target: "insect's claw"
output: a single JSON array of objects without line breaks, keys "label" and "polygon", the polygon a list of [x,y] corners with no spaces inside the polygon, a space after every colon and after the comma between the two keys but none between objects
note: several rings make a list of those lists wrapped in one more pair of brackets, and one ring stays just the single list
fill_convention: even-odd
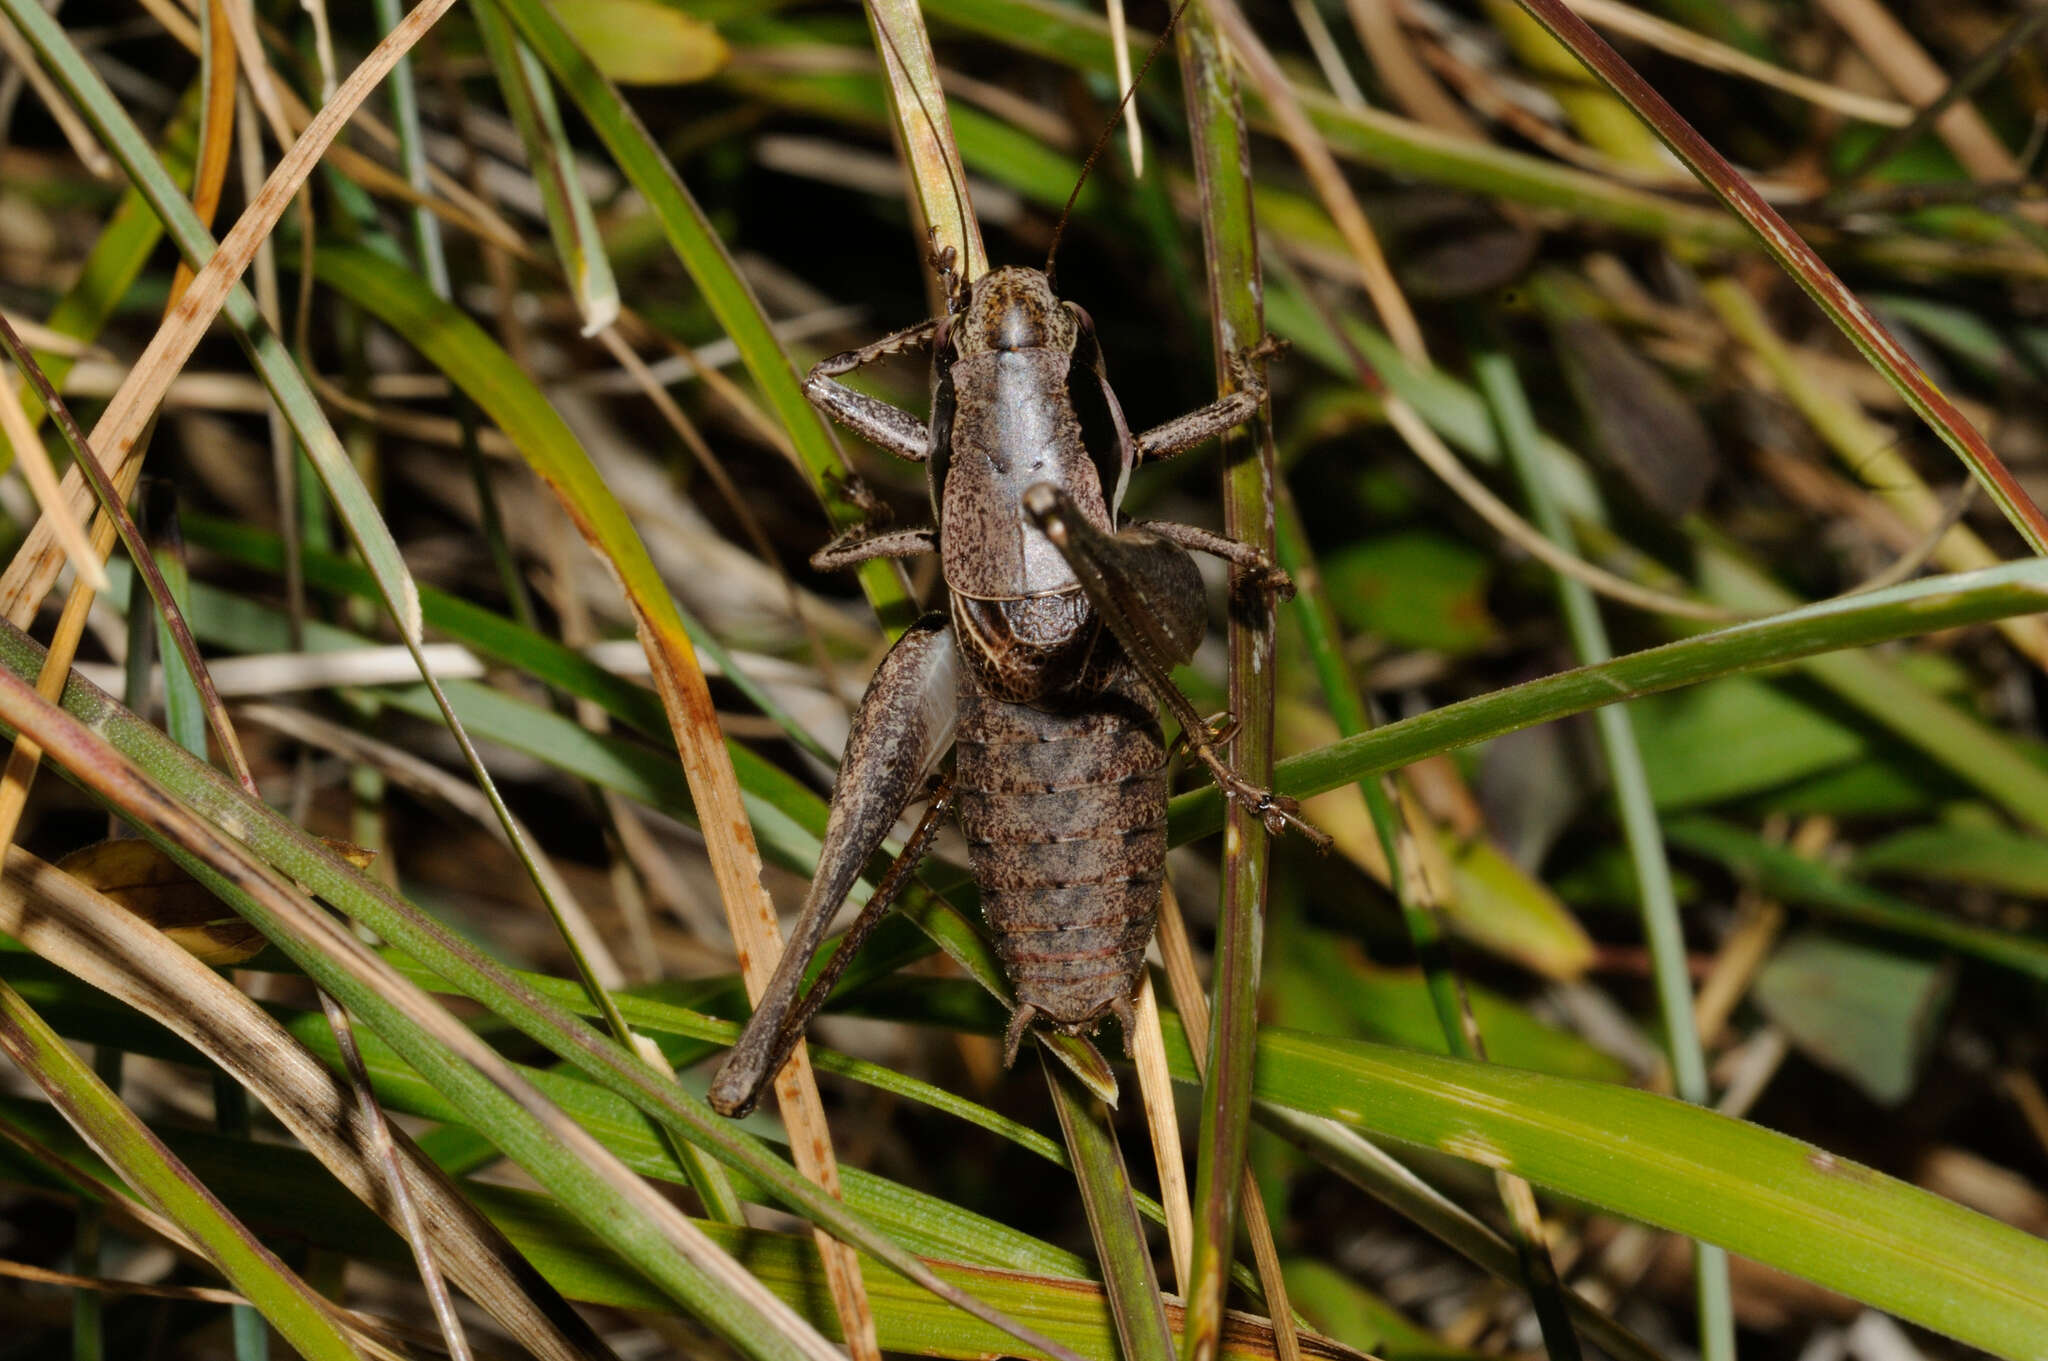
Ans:
[{"label": "insect's claw", "polygon": [[1296,596],[1296,586],[1290,574],[1275,564],[1269,563],[1247,568],[1243,580],[1250,591],[1269,598],[1274,605],[1285,603]]},{"label": "insect's claw", "polygon": [[1292,347],[1290,341],[1269,333],[1246,352],[1247,359],[1269,359],[1283,357]]},{"label": "insect's claw", "polygon": [[1279,836],[1291,827],[1307,838],[1318,851],[1327,851],[1333,844],[1331,837],[1299,816],[1299,803],[1291,797],[1265,792],[1261,796],[1254,808],[1270,835]]}]

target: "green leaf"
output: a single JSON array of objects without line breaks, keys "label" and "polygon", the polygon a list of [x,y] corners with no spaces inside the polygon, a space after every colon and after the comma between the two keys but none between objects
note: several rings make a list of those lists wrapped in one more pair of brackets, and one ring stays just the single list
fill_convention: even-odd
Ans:
[{"label": "green leaf", "polygon": [[1758,973],[1751,993],[1758,1006],[1809,1057],[1848,1078],[1882,1105],[1897,1105],[1910,1096],[1950,995],[1954,971],[1932,962],[1808,932],[1785,941]]},{"label": "green leaf", "polygon": [[1340,618],[1352,631],[1382,639],[1390,646],[1435,649],[1455,656],[1477,650],[1498,634],[1498,626],[1488,612],[1485,599],[1492,571],[1490,558],[1467,543],[1432,531],[1414,530],[1370,538],[1324,559],[1327,588]]},{"label": "green leaf", "polygon": [[[1450,1053],[1424,979],[1419,970],[1383,968],[1369,963],[1348,938],[1296,925],[1285,934],[1285,956],[1276,969],[1275,985],[1267,990],[1271,1020],[1292,1029],[1345,1034],[1435,1054]],[[1523,1008],[1493,990],[1469,982],[1464,987],[1492,1060],[1511,1066],[1593,1080],[1621,1082],[1629,1076],[1624,1065],[1571,1034],[1542,1023]]]},{"label": "green leaf", "polygon": [[[2048,1349],[2048,1242],[1804,1142],[1665,1097],[1628,1089],[1270,1028],[1259,1037],[1256,1098],[1525,1177],[1541,1186],[1775,1266],[1998,1355],[2033,1359]],[[1167,1035],[1177,1081],[1193,1081],[1193,1071],[1176,1024]]]},{"label": "green leaf", "polygon": [[2025,897],[2048,898],[2048,840],[1999,825],[1974,820],[1949,822],[1904,830],[1859,852],[1854,863],[1859,874],[1897,875],[1929,880],[1973,884]]},{"label": "green leaf", "polygon": [[704,80],[723,67],[731,54],[714,26],[662,0],[608,0],[602,4],[567,4],[556,9],[563,26],[606,78],[623,85],[675,85]]},{"label": "green leaf", "polygon": [[[1951,627],[2038,611],[2048,587],[2048,563],[2030,560],[1983,571],[1930,578],[1900,587],[1822,602],[1494,692],[1379,728],[1280,763],[1276,776],[1279,790],[1298,798],[1490,737],[1613,703],[1785,662]],[[1211,788],[1176,797],[1171,806],[1175,842],[1215,830],[1221,824],[1221,797]],[[2048,822],[2048,796],[2033,798],[2035,784],[2048,784],[2048,774],[2019,783],[2017,773],[1999,781]],[[1952,727],[1968,724],[1988,742],[1997,736],[1956,712]]]},{"label": "green leaf", "polygon": [[1707,684],[1677,696],[1643,702],[1633,708],[1651,788],[1660,809],[1671,810],[1708,805],[1755,794],[1842,766],[1867,752],[1868,742],[1853,729],[1764,679],[1740,677]]}]

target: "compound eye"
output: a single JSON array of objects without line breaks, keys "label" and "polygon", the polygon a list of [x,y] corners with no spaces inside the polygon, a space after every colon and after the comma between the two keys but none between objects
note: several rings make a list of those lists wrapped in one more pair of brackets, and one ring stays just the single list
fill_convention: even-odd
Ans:
[{"label": "compound eye", "polygon": [[1064,306],[1074,316],[1080,334],[1093,336],[1095,332],[1095,325],[1089,312],[1080,304],[1072,302],[1064,302]]}]

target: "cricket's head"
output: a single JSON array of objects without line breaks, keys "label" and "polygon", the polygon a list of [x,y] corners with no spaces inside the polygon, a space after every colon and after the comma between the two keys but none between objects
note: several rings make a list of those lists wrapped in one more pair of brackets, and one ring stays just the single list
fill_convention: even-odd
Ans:
[{"label": "cricket's head", "polygon": [[995,269],[974,280],[963,312],[950,321],[950,339],[957,355],[1049,348],[1072,351],[1078,326],[1074,310],[1059,300],[1047,275],[1039,270],[1012,266]]}]

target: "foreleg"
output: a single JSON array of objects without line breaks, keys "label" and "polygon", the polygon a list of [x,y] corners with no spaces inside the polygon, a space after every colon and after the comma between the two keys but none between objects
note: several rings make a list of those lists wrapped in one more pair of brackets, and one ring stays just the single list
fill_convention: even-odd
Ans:
[{"label": "foreleg", "polygon": [[1258,345],[1231,360],[1235,390],[1215,402],[1135,435],[1140,462],[1171,458],[1225,434],[1253,417],[1268,394],[1263,368],[1252,361],[1277,355],[1285,350],[1285,343],[1269,335]]},{"label": "foreleg", "polygon": [[912,462],[925,462],[929,453],[929,434],[926,425],[914,415],[836,381],[838,377],[885,358],[928,348],[939,324],[934,320],[900,331],[864,347],[837,355],[814,366],[804,380],[803,391],[814,406],[885,451]]},{"label": "foreleg", "polygon": [[[813,998],[799,998],[805,972],[837,912],[902,811],[922,789],[952,743],[958,708],[959,659],[951,629],[942,614],[921,619],[896,643],[876,673],[856,713],[834,791],[816,875],[776,971],[739,1040],[712,1082],[709,1102],[724,1115],[739,1115],[749,1111],[796,1041],[803,1019],[824,997],[816,985]],[[877,917],[887,900],[879,888],[868,909]],[[906,858],[922,854],[922,834],[905,852]],[[886,881],[892,888],[902,881],[893,872]]]}]

